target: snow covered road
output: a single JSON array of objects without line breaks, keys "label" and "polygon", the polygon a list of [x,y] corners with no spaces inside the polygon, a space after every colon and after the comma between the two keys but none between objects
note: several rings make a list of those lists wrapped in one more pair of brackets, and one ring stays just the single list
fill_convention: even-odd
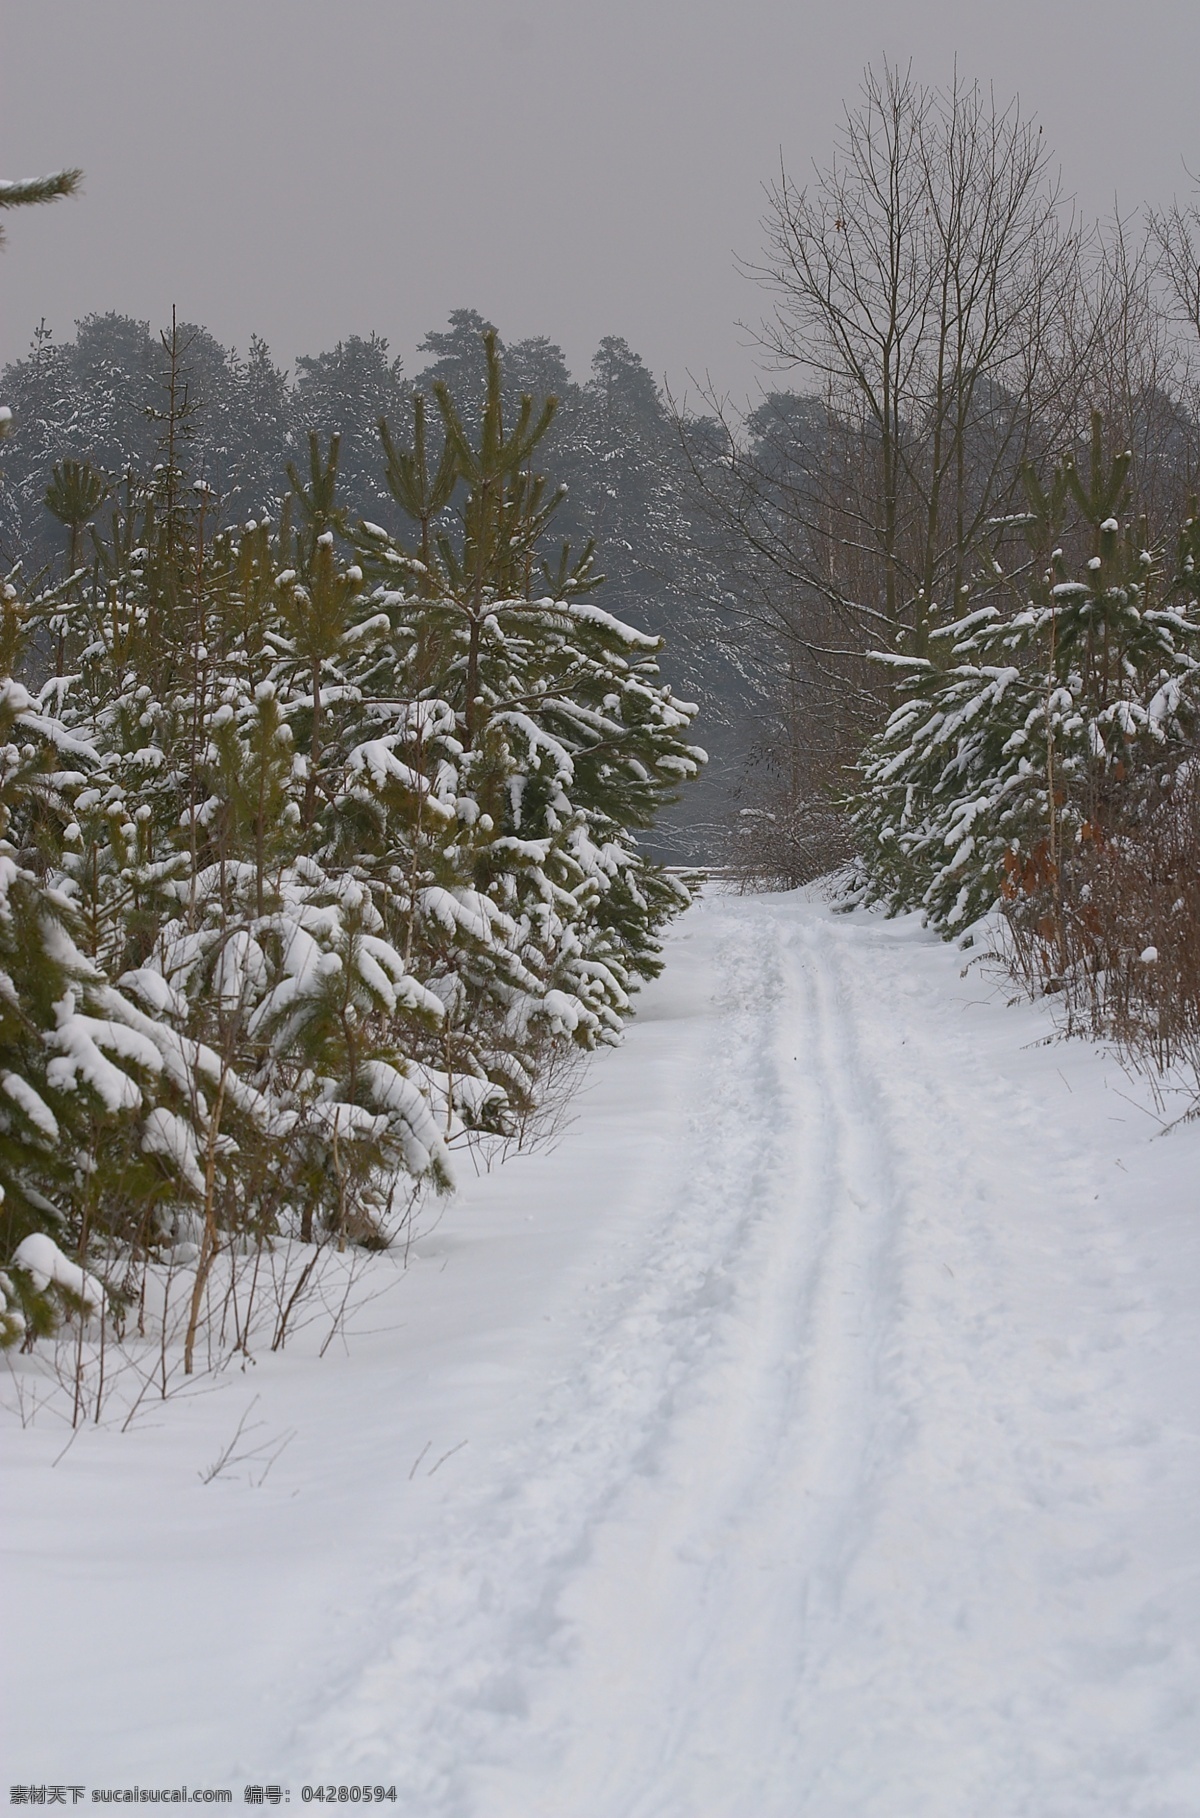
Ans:
[{"label": "snow covered road", "polygon": [[[1114,1064],[1082,1048],[1044,1045],[1044,1012],[1006,1008],[996,984],[908,921],[832,916],[817,899],[711,897],[686,917],[622,1050],[596,1062],[562,1143],[470,1183],[339,1356],[271,1358],[196,1402],[165,1404],[156,1429],[84,1433],[51,1471],[63,1437],[44,1423],[6,1428],[6,1744],[9,1780],[282,1782],[395,1782],[399,1811],[424,1818],[1193,1818],[1200,1810],[1200,1221],[1197,1126],[1163,1139]],[[266,1480],[198,1477],[252,1398],[265,1434],[297,1434]]]}]

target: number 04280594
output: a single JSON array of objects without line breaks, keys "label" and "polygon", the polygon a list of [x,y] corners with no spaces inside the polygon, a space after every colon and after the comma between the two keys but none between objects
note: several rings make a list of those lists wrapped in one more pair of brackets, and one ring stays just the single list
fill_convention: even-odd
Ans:
[{"label": "number 04280594", "polygon": [[396,1802],[397,1794],[395,1785],[388,1786],[378,1785],[317,1784],[301,1786],[301,1797],[303,1802],[338,1803],[353,1803]]}]

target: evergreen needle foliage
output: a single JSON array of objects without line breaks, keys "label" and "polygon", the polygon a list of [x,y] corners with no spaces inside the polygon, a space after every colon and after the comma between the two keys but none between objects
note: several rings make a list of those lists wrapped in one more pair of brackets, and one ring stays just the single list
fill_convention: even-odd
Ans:
[{"label": "evergreen needle foliage", "polygon": [[[0,180],[0,210],[45,203],[77,193],[84,172],[75,167],[32,179]],[[3,232],[0,228],[0,245],[3,245]]]},{"label": "evergreen needle foliage", "polygon": [[175,325],[165,337],[157,463],[115,478],[65,454],[53,469],[44,504],[68,535],[66,577],[40,594],[9,581],[4,637],[9,677],[0,696],[0,1172],[5,1190],[6,1340],[44,1330],[55,1312],[40,1279],[81,1300],[70,1267],[95,1267],[115,1297],[149,1258],[187,1255],[196,1270],[185,1360],[191,1368],[206,1280],[222,1250],[249,1243],[383,1243],[414,1194],[451,1185],[454,1149],[471,1131],[514,1132],[561,1051],[617,1040],[638,982],[659,969],[659,929],[687,898],[637,843],[704,758],[687,740],[694,708],[678,703],[657,672],[661,642],[592,604],[593,549],[543,551],[561,495],[534,464],[555,415],[554,399],[507,406],[497,338],[483,335],[484,395],[474,419],[443,381],[412,401],[410,439],[380,423],[383,485],[413,529],[410,543],[348,513],[339,500],[340,438],[314,435],[280,510],[221,528],[215,495],[191,474],[190,334]]},{"label": "evergreen needle foliage", "polygon": [[1149,547],[1145,525],[1129,521],[1130,455],[1107,455],[1097,415],[1086,476],[1068,459],[1046,485],[1027,468],[1025,533],[1033,582],[1021,607],[1008,613],[988,603],[934,634],[933,657],[882,657],[897,673],[901,701],[864,753],[854,815],[868,875],[867,896],[897,910],[920,908],[947,934],[961,931],[999,902],[1040,942],[1046,976],[1058,977],[1072,959],[1067,933],[1070,905],[1086,907],[1088,873],[1096,853],[1124,837],[1147,813],[1160,814],[1190,747],[1200,705],[1200,613],[1197,609],[1197,521],[1189,517],[1172,552]]}]

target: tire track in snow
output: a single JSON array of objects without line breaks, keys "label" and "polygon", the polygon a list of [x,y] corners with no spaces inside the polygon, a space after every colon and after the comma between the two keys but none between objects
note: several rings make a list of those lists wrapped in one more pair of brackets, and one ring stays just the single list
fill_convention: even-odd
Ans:
[{"label": "tire track in snow", "polygon": [[[588,1535],[559,1571],[540,1575],[558,1629],[532,1648],[518,1621],[506,1631],[500,1652],[525,1668],[518,1705],[486,1735],[455,1730],[459,1767],[442,1782],[449,1809],[500,1815],[544,1808],[580,1814],[740,1812],[748,1798],[762,1814],[791,1808],[791,1774],[779,1772],[794,1726],[791,1713],[811,1634],[834,1619],[842,1576],[870,1517],[866,1481],[880,1437],[879,1367],[889,1328],[889,1247],[900,1212],[871,1088],[845,1007],[846,990],[815,930],[742,906],[730,920],[720,961],[736,1037],[713,1073],[681,1193],[655,1244],[637,1258],[619,1293],[632,1297],[600,1338],[606,1355],[639,1359],[643,1375],[641,1443],[628,1467],[633,1408],[613,1410],[611,1366],[603,1364],[587,1398],[570,1382],[561,1418],[577,1471],[582,1432],[596,1442],[599,1468],[589,1507],[572,1511]],[[669,1359],[655,1340],[696,1313],[688,1291],[702,1281],[702,1317]],[[544,1493],[551,1463],[543,1453],[530,1467]],[[614,1453],[613,1411],[622,1414]]]},{"label": "tire track in snow", "polygon": [[[787,1046],[777,1050],[777,1123],[792,1132],[793,1182],[748,1236],[738,1263],[744,1290],[691,1416],[683,1409],[661,1477],[624,1497],[562,1600],[585,1639],[578,1672],[560,1675],[531,1713],[531,1731],[563,1735],[562,1751],[539,1761],[536,1746],[476,1782],[481,1816],[561,1809],[583,1818],[784,1818],[878,1818],[1075,1813],[1053,1787],[1088,1784],[1091,1816],[1131,1774],[1126,1693],[1138,1722],[1155,1641],[1129,1649],[1132,1674],[1092,1699],[1077,1659],[1123,1571],[1119,1508],[1103,1485],[1132,1464],[1087,1393],[1102,1386],[1120,1426],[1118,1383],[1085,1367],[1121,1312],[1119,1244],[1089,1212],[1092,1178],[1077,1157],[1059,1151],[1036,1104],[995,1075],[962,1032],[915,993],[880,927],[798,917],[784,904],[776,1033],[812,1043],[789,1094]],[[1031,1269],[1074,1266],[1081,1236],[1101,1289],[1095,1330],[1076,1357],[1030,1359],[1030,1312],[1013,1285]],[[756,1408],[734,1469],[711,1460],[729,1454],[743,1409]],[[1029,1208],[1045,1218],[1046,1236],[1030,1245]],[[1054,1331],[1042,1308],[1031,1331]]]},{"label": "tire track in snow", "polygon": [[[1119,1237],[1094,1210],[1087,1165],[1057,1145],[1034,1101],[995,1074],[948,1002],[925,1002],[894,925],[838,921],[794,901],[717,902],[698,912],[724,998],[700,1101],[675,1138],[677,1169],[613,1280],[590,1297],[573,1361],[545,1398],[528,1435],[446,1506],[443,1531],[414,1542],[380,1596],[380,1649],[299,1732],[296,1759],[339,1759],[347,1776],[397,1778],[409,1812],[431,1818],[909,1818],[1090,1818],[1136,1777],[1129,1718],[1160,1694],[1154,1622],[1126,1586],[1122,1522],[1144,1442],[1121,1403],[1120,1348],[1139,1316],[1126,1299]],[[1054,1296],[1083,1271],[1092,1299],[1089,1327],[1050,1351]],[[1095,1686],[1080,1669],[1080,1648],[1103,1660],[1107,1625],[1135,1638]],[[1084,1784],[1093,1803],[1082,1808],[1054,1790]],[[1123,1811],[1182,1814],[1130,1797]]]},{"label": "tire track in snow", "polygon": [[[744,922],[730,920],[715,973],[723,982],[725,1044],[709,1069],[705,1099],[678,1138],[678,1176],[625,1275],[598,1296],[575,1367],[548,1396],[531,1437],[451,1509],[438,1543],[414,1551],[381,1595],[381,1626],[393,1628],[377,1659],[322,1701],[323,1709],[300,1724],[291,1749],[298,1760],[338,1759],[364,1778],[397,1778],[414,1814],[474,1813],[480,1774],[526,1742],[530,1673],[547,1668],[559,1675],[568,1665],[575,1638],[557,1611],[562,1591],[587,1565],[594,1532],[631,1481],[653,1477],[680,1405],[693,1396],[707,1350],[732,1298],[747,1237],[761,1218],[779,1132],[772,1121],[774,1056],[761,1036],[781,991],[775,940],[759,940],[749,954]],[[560,1740],[549,1734],[543,1747],[556,1757]]]},{"label": "tire track in snow", "polygon": [[[785,1167],[778,1172],[764,1252],[743,1258],[759,1344],[734,1354],[708,1392],[733,1408],[781,1399],[774,1435],[761,1434],[745,1473],[719,1509],[680,1505],[676,1519],[717,1535],[713,1576],[702,1597],[704,1616],[691,1639],[689,1681],[671,1688],[677,1716],[661,1756],[577,1811],[628,1811],[632,1818],[691,1818],[696,1812],[794,1814],[798,1770],[794,1760],[796,1688],[818,1675],[837,1623],[845,1574],[871,1530],[876,1480],[905,1438],[882,1384],[895,1321],[894,1250],[907,1211],[883,1136],[876,1087],[860,1047],[838,952],[826,939],[824,923],[777,919],[764,904],[760,913],[778,943],[787,987],[776,1006],[771,1037],[777,1058],[779,1119],[790,1135]],[[655,1519],[669,1527],[673,1512],[659,1508]],[[693,1448],[705,1445],[702,1430],[691,1437]]]},{"label": "tire track in snow", "polygon": [[961,1009],[923,1001],[910,971],[896,963],[897,933],[886,924],[826,924],[823,937],[846,955],[854,1021],[874,1038],[878,1109],[911,1215],[898,1247],[897,1314],[888,1390],[912,1435],[877,1506],[874,1531],[852,1567],[819,1672],[808,1672],[796,1698],[793,1787],[798,1809],[836,1818],[892,1818],[898,1809],[938,1817],[1189,1811],[1138,1793],[1145,1779],[1144,1736],[1173,1730],[1175,1755],[1194,1754],[1176,1689],[1195,1669],[1163,1647],[1163,1610],[1145,1602],[1132,1566],[1146,1522],[1145,1477],[1153,1430],[1132,1415],[1124,1362],[1143,1331],[1123,1235],[1097,1203],[1096,1177],[1085,1156],[1062,1145],[1042,1106],[996,1074],[964,1029]]}]

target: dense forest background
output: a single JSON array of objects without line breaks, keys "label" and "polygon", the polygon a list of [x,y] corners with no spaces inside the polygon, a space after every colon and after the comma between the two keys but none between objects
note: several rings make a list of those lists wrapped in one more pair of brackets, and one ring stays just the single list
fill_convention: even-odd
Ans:
[{"label": "dense forest background", "polygon": [[[704,705],[697,732],[711,759],[702,778],[663,818],[649,839],[657,855],[669,860],[711,859],[723,850],[746,758],[756,739],[754,634],[735,611],[728,525],[707,509],[693,466],[722,456],[719,424],[711,416],[690,416],[686,448],[673,405],[640,358],[619,336],[602,340],[583,383],[572,377],[559,346],[544,336],[498,345],[503,365],[506,414],[514,417],[521,395],[560,401],[538,459],[567,496],[554,516],[553,536],[578,548],[594,537],[604,578],[598,597],[605,609],[667,639],[663,671],[678,692]],[[340,435],[339,499],[348,519],[375,522],[394,534],[402,516],[385,483],[379,420],[401,434],[416,392],[431,398],[435,383],[444,383],[469,419],[482,409],[486,379],[483,333],[494,326],[466,307],[421,342],[425,363],[410,376],[381,335],[356,336],[285,368],[257,336],[244,353],[223,346],[201,325],[178,322],[174,335],[186,391],[183,418],[188,473],[212,489],[218,525],[277,515],[288,488],[287,463],[307,460],[308,435]],[[69,543],[44,502],[55,465],[66,459],[83,460],[118,483],[123,475],[145,476],[161,459],[170,355],[162,333],[146,322],[110,312],[84,318],[64,340],[43,322],[35,329],[28,355],[0,374],[0,392],[13,411],[14,433],[0,445],[0,569],[22,564],[26,576],[61,574]]]}]

